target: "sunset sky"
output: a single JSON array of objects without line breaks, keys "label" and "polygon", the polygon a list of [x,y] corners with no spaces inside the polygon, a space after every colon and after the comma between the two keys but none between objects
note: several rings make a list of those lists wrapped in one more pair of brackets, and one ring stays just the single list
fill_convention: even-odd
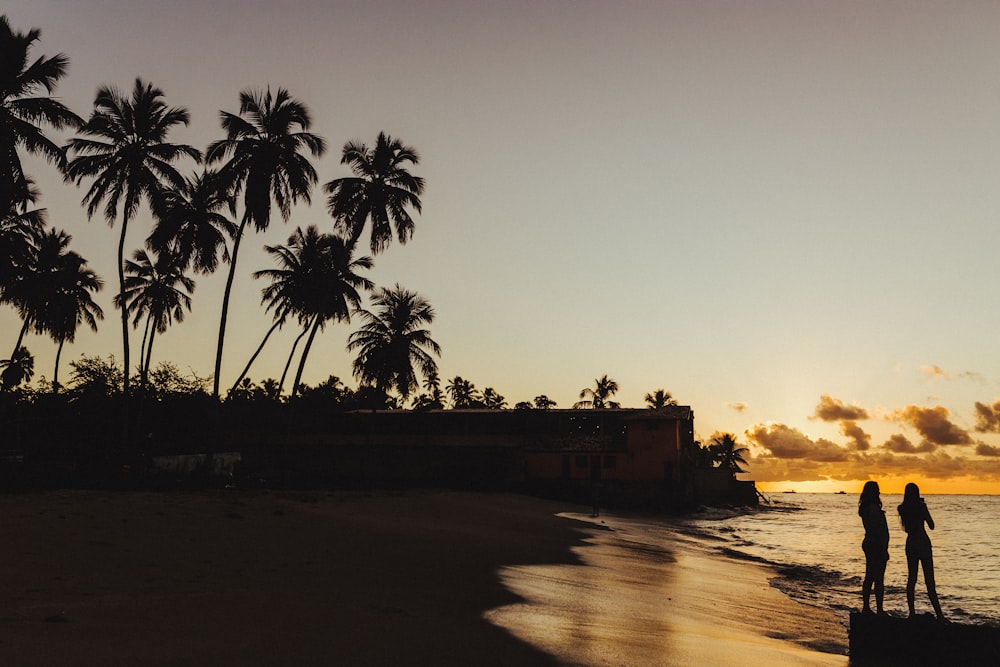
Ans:
[{"label": "sunset sky", "polygon": [[[245,88],[283,87],[308,106],[331,151],[316,164],[321,184],[349,173],[338,161],[346,140],[373,141],[381,129],[419,150],[427,187],[413,240],[378,255],[369,277],[383,287],[397,283],[426,297],[438,313],[432,333],[441,346],[440,377],[460,375],[517,403],[544,393],[566,408],[603,373],[617,380],[623,407],[642,407],[644,394],[662,387],[693,409],[699,438],[729,431],[753,451],[749,474],[767,490],[857,490],[870,477],[892,493],[913,479],[927,492],[1000,492],[1000,260],[1000,2],[632,2],[180,0],[6,0],[3,10],[16,30],[42,29],[33,56],[67,54],[71,67],[55,95],[85,118],[100,83],[130,89],[136,76],[162,87],[168,103],[188,107],[193,121],[171,138],[203,149],[220,136],[219,110],[238,111],[238,93]],[[98,335],[82,330],[63,354],[62,377],[79,354],[121,356],[114,261],[118,232],[99,217],[89,222],[80,202],[86,190],[64,183],[49,164],[28,160],[52,226],[65,229],[107,284],[99,299],[107,315]],[[333,230],[320,189],[312,202],[242,245],[223,368],[222,386],[231,384],[272,321],[259,305],[261,284],[249,275],[272,264],[260,247],[284,243],[296,226]],[[158,340],[153,358],[211,375],[225,272],[197,279],[192,313]],[[355,323],[331,325],[315,344],[303,380],[313,385],[332,374],[355,386],[345,342]],[[296,330],[288,325],[249,373],[255,380],[279,376]],[[33,335],[25,342],[36,357],[36,375],[51,377],[56,345]],[[0,309],[0,345],[12,347],[20,324],[13,309]],[[152,226],[145,208],[128,232],[127,248],[139,248]]]}]

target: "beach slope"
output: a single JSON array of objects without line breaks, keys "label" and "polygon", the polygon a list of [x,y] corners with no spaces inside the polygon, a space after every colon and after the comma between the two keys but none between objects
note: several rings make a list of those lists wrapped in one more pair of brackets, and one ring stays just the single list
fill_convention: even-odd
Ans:
[{"label": "beach slope", "polygon": [[[838,632],[820,610],[798,606],[767,584],[767,571],[755,564],[732,561],[680,541],[663,550],[628,544],[628,531],[579,520],[572,505],[509,494],[471,494],[452,492],[356,493],[236,491],[168,493],[69,491],[0,496],[0,528],[4,536],[0,586],[0,664],[23,665],[389,665],[717,664],[718,655],[742,655],[741,664],[802,665],[846,665],[846,658],[808,648],[827,648]],[[627,580],[620,591],[645,591],[642,595],[604,595],[625,605],[595,613],[596,625],[578,617],[558,620],[571,628],[555,633],[555,622],[526,631],[517,624],[532,614],[555,618],[566,600],[537,598],[530,582],[547,567],[562,581],[602,581],[592,592],[616,585],[608,571]],[[542,587],[557,599],[567,591]],[[641,620],[642,633],[624,632]]]}]

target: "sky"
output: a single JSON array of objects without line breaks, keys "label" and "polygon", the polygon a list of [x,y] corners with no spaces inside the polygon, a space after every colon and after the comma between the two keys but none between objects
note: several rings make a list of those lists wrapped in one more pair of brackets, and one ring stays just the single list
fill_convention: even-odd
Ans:
[{"label": "sky", "polygon": [[[162,88],[168,103],[188,108],[192,123],[170,137],[202,149],[221,136],[219,110],[237,111],[240,90],[283,87],[312,110],[314,130],[331,148],[316,164],[321,184],[350,173],[338,160],[343,143],[388,133],[417,149],[426,189],[413,238],[378,255],[368,276],[380,286],[400,285],[429,299],[437,314],[431,332],[442,348],[440,377],[462,377],[500,392],[511,405],[545,394],[565,408],[605,373],[617,381],[623,407],[643,407],[645,394],[663,388],[694,410],[696,435],[703,440],[725,431],[749,448],[749,476],[767,491],[859,491],[863,480],[875,479],[890,493],[915,480],[926,493],[1000,493],[1000,356],[997,351],[1000,205],[1000,4],[994,2],[566,1],[285,1],[8,0],[3,10],[16,30],[42,29],[33,56],[67,54],[71,68],[54,95],[85,118],[102,83],[129,90],[137,76]],[[123,356],[112,296],[118,291],[114,262],[118,231],[99,217],[89,221],[80,202],[84,194],[41,160],[27,160],[53,227],[64,229],[107,284],[98,298],[107,315],[97,335],[83,329],[63,354],[62,378],[79,355]],[[234,380],[271,323],[252,272],[272,265],[262,246],[283,244],[297,226],[333,231],[319,187],[311,202],[241,245],[222,372],[223,387]],[[205,376],[212,374],[225,271],[197,278],[191,313],[157,340],[153,358]],[[333,374],[355,387],[345,343],[358,319],[330,325],[314,344],[302,381],[313,385]],[[250,371],[253,380],[279,376],[296,331],[286,325]],[[31,335],[37,375],[51,377],[55,343]],[[129,229],[127,248],[140,248],[153,223],[145,208]],[[20,324],[13,309],[0,309],[0,339],[12,347]]]}]

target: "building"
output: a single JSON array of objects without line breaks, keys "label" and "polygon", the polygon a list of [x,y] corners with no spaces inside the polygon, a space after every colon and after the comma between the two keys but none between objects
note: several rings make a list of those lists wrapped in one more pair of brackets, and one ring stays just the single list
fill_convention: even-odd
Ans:
[{"label": "building", "polygon": [[720,469],[694,470],[691,465],[694,442],[693,411],[688,406],[670,406],[660,409],[612,409],[365,411],[330,414],[306,433],[256,431],[237,436],[247,469],[278,471],[291,483],[379,486],[384,485],[404,486],[427,485],[469,488],[522,489],[541,495],[565,497],[588,503],[596,499],[602,504],[664,506],[695,502],[751,502],[757,498],[752,482],[736,482],[731,473]]}]

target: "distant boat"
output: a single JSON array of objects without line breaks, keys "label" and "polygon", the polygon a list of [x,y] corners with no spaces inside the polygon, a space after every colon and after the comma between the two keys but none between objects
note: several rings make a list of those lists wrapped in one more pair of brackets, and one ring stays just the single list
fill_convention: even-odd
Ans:
[{"label": "distant boat", "polygon": [[782,492],[782,493],[791,494],[793,494],[797,492],[794,490],[787,490]]},{"label": "distant boat", "polygon": [[836,492],[836,494],[841,495],[846,495],[846,491],[842,490],[840,490]]}]

